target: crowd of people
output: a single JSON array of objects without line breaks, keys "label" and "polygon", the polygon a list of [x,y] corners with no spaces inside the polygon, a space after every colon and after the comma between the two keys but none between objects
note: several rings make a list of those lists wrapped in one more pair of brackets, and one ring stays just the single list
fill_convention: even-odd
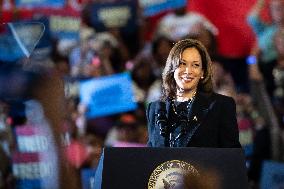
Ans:
[{"label": "crowd of people", "polygon": [[[117,28],[111,28],[103,32],[98,32],[90,23],[89,3],[82,11],[82,21],[80,31],[80,41],[71,45],[64,45],[62,41],[54,40],[51,52],[45,58],[45,66],[55,74],[59,75],[64,82],[65,91],[64,110],[58,113],[64,114],[60,126],[60,140],[64,146],[67,160],[77,172],[79,177],[81,171],[88,168],[95,169],[97,165],[103,148],[111,146],[115,147],[146,146],[148,138],[147,126],[146,109],[149,103],[161,99],[162,89],[162,72],[166,64],[166,60],[172,47],[180,40],[189,38],[199,40],[206,48],[212,60],[213,84],[215,92],[231,97],[235,100],[237,109],[237,119],[240,141],[245,153],[249,179],[252,188],[257,188],[261,178],[261,165],[264,160],[284,160],[284,155],[279,151],[283,150],[279,144],[284,144],[283,132],[284,120],[284,11],[284,0],[270,0],[269,7],[272,22],[268,25],[261,20],[260,12],[265,5],[265,0],[257,0],[250,13],[247,21],[254,31],[257,39],[254,47],[248,55],[246,72],[241,75],[235,76],[219,55],[217,42],[218,28],[206,18],[199,13],[187,11],[185,6],[169,13],[160,20],[151,40],[146,42],[143,38],[143,33],[146,29],[146,20],[141,19],[137,30],[130,34],[124,33]],[[111,115],[92,118],[87,118],[88,105],[83,103],[80,98],[80,81],[107,76],[126,72],[130,73],[135,101],[138,105],[136,110]],[[9,111],[9,105],[2,101],[0,105],[0,138],[1,144],[0,153],[8,163],[15,146],[12,129],[24,124],[28,121],[25,116]],[[1,164],[0,187],[11,180],[10,171],[7,163]],[[239,77],[248,77],[247,83],[238,83]],[[24,110],[21,106],[19,112]]]}]

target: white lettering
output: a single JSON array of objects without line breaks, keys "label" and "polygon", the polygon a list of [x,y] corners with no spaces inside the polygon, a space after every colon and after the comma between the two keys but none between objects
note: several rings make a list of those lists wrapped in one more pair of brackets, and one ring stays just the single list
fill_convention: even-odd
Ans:
[{"label": "white lettering", "polygon": [[30,179],[43,178],[48,177],[52,175],[52,167],[51,163],[45,162],[38,162],[34,163],[24,163],[14,164],[13,167],[13,175],[17,178],[26,179]]},{"label": "white lettering", "polygon": [[74,18],[76,17],[59,16],[50,16],[50,27],[51,31],[56,32],[64,31],[67,32],[78,32],[80,27],[80,19]]},{"label": "white lettering", "polygon": [[43,1],[41,0],[21,0],[20,2],[23,4],[27,4],[27,3],[31,4],[32,3],[39,3]]},{"label": "white lettering", "polygon": [[44,136],[32,135],[34,136],[18,136],[18,147],[20,152],[38,152],[47,151],[48,149],[48,141],[46,137]]},{"label": "white lettering", "polygon": [[165,3],[168,1],[166,0],[139,0],[139,2],[142,8],[143,6],[144,8],[147,7],[155,5],[159,5],[160,4]]},{"label": "white lettering", "polygon": [[127,22],[131,16],[131,13],[129,7],[125,6],[121,6],[123,7],[117,7],[100,9],[98,13],[98,16],[100,20],[104,23],[106,27],[121,27],[125,26]]}]

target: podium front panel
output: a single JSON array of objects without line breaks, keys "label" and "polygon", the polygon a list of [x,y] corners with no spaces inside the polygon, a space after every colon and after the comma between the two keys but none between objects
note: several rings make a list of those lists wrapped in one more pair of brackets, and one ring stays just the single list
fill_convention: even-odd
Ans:
[{"label": "podium front panel", "polygon": [[[101,174],[102,178],[100,188],[109,189],[134,189],[143,189],[148,188],[149,179],[154,171],[160,166],[166,162],[170,162],[176,160],[187,163],[191,168],[200,172],[200,169],[205,170],[213,170],[217,173],[222,188],[227,189],[244,189],[248,188],[247,178],[244,157],[242,149],[234,148],[146,148],[105,148],[103,152],[103,158],[100,162],[102,168],[103,169],[96,174]],[[158,189],[161,187],[153,187]],[[158,173],[162,172],[160,169]]]}]

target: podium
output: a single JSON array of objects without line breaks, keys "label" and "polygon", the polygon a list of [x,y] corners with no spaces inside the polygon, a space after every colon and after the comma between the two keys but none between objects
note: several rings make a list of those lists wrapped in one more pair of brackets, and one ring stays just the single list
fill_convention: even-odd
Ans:
[{"label": "podium", "polygon": [[[172,188],[169,186],[162,186],[171,182],[176,179],[180,168],[189,171],[198,176],[202,176],[206,171],[213,172],[217,174],[221,189],[248,189],[248,183],[245,165],[245,161],[242,149],[236,148],[157,148],[141,147],[139,148],[104,148],[97,170],[95,178],[95,189],[142,189],[153,188],[157,189]],[[203,177],[202,183],[206,181],[210,177]]]}]

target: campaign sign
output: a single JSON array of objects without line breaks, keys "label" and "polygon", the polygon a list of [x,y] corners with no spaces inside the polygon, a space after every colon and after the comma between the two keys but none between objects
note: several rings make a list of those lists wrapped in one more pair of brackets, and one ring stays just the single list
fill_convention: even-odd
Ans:
[{"label": "campaign sign", "polygon": [[239,140],[244,150],[246,158],[252,155],[253,151],[253,130],[251,121],[248,119],[243,118],[238,121],[239,129]]},{"label": "campaign sign", "polygon": [[4,61],[8,61],[12,62],[24,57],[29,57],[38,43],[43,34],[45,29],[44,25],[38,22],[16,22],[12,23],[8,23],[1,25],[1,29],[5,31],[1,33],[0,38],[0,60]]},{"label": "campaign sign", "polygon": [[105,31],[109,28],[119,28],[124,31],[127,32],[131,32],[136,30],[137,26],[137,3],[134,1],[116,1],[114,2],[94,3],[91,9],[92,14],[91,15],[91,23],[95,29],[96,31],[101,32]]},{"label": "campaign sign", "polygon": [[51,35],[55,38],[60,39],[69,39],[78,40],[79,38],[79,32],[81,20],[80,17],[69,15],[71,16],[65,15],[50,15],[49,18],[49,23]]},{"label": "campaign sign", "polygon": [[143,12],[144,16],[153,16],[162,12],[173,9],[182,7],[186,5],[187,1],[188,0],[139,0],[139,2],[142,8],[143,8]]},{"label": "campaign sign", "polygon": [[123,74],[118,74],[96,78],[81,82],[79,88],[80,98],[81,102],[87,105],[88,109],[86,113],[87,118],[92,118],[114,114],[133,110],[137,108],[137,104],[136,104],[133,92],[132,85],[132,81],[129,73],[121,73]]},{"label": "campaign sign", "polygon": [[16,188],[19,189],[37,189],[58,188],[57,175],[57,171],[53,169],[57,168],[57,162],[55,157],[54,159],[54,150],[52,147],[50,139],[45,129],[38,125],[22,125],[16,127],[15,130],[17,145],[17,150],[13,152],[12,157],[12,165],[13,175],[15,179]]},{"label": "campaign sign", "polygon": [[284,163],[280,163],[272,161],[266,161],[263,163],[262,172],[261,185],[261,189],[280,189],[284,188]]},{"label": "campaign sign", "polygon": [[63,8],[65,4],[65,0],[15,0],[15,5],[17,8],[30,7],[43,7],[47,8],[45,7],[59,8]]},{"label": "campaign sign", "polygon": [[31,20],[33,22],[40,23],[44,25],[44,29],[45,29],[41,37],[36,46],[37,51],[38,49],[51,48],[51,39],[50,30],[49,21],[47,17],[43,16],[40,17],[36,18],[35,18]]},{"label": "campaign sign", "polygon": [[16,188],[19,189],[27,189],[27,188],[31,189],[48,188],[43,186],[46,186],[44,185],[51,186],[49,185],[55,186],[51,184],[47,185],[45,181],[47,180],[51,181],[50,177],[53,173],[54,172],[52,163],[45,161],[46,162],[41,161],[41,155],[38,153],[32,153],[14,152],[12,157],[13,161],[13,175],[15,179]]},{"label": "campaign sign", "polygon": [[14,37],[10,35],[7,35],[4,34],[0,35],[0,59],[1,61],[5,61],[12,62],[24,57],[25,57],[25,55],[21,48],[18,45],[17,47],[17,43]]}]

